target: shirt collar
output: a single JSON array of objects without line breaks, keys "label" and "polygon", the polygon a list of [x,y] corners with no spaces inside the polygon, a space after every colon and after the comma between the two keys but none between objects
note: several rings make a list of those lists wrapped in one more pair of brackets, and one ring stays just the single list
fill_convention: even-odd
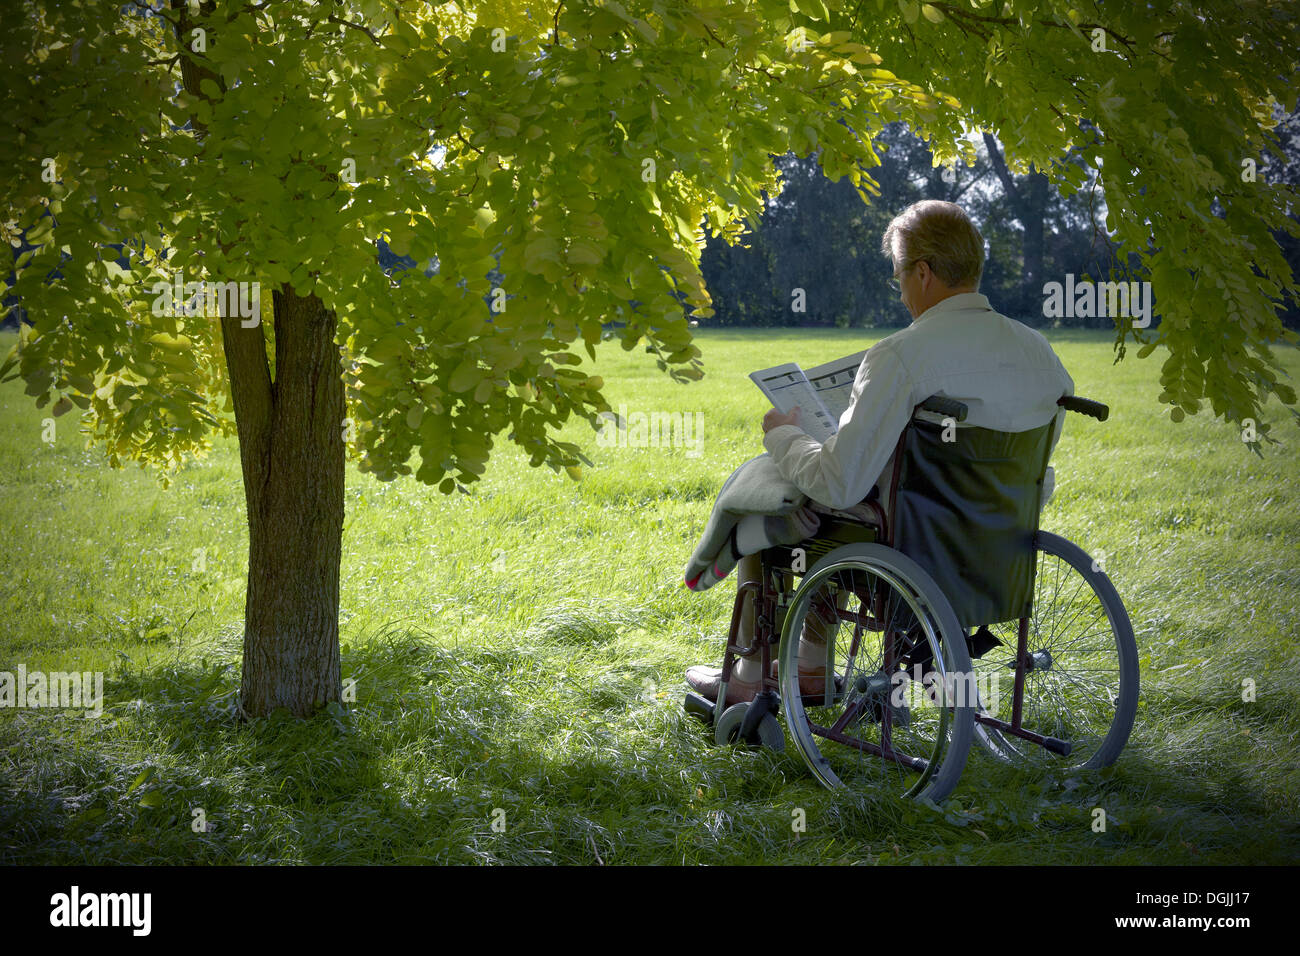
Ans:
[{"label": "shirt collar", "polygon": [[984,294],[976,293],[959,293],[948,297],[940,301],[917,317],[914,321],[918,322],[930,316],[942,313],[960,311],[992,311],[992,307]]}]

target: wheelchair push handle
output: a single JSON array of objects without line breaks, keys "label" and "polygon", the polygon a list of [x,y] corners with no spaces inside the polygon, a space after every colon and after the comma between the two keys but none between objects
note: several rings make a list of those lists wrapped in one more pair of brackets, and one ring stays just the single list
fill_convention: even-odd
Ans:
[{"label": "wheelchair push handle", "polygon": [[[968,414],[968,406],[963,402],[934,394],[923,402],[916,408],[952,418],[958,422],[964,422]],[[1102,421],[1107,421],[1110,409],[1103,403],[1073,395],[1058,398],[1057,405],[1067,410],[1081,413]]]},{"label": "wheelchair push handle", "polygon": [[1062,407],[1069,411],[1075,411],[1089,416],[1103,422],[1107,420],[1109,413],[1109,407],[1103,403],[1072,395],[1060,397],[1057,402],[1058,406]]}]

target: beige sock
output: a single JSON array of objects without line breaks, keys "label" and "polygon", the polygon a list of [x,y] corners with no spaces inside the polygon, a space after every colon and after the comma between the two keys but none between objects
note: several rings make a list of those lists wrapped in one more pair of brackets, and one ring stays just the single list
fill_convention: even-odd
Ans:
[{"label": "beige sock", "polygon": [[798,656],[799,666],[802,671],[819,670],[826,667],[826,643],[816,643],[801,637],[798,648]]},{"label": "beige sock", "polygon": [[[800,669],[806,671],[819,671],[828,668],[827,655],[827,640],[833,639],[837,632],[839,625],[837,620],[825,620],[818,614],[810,611],[804,623],[798,648],[798,657]],[[841,592],[836,599],[837,607],[842,608],[846,606],[847,595]]]},{"label": "beige sock", "polygon": [[761,680],[761,670],[759,657],[756,655],[752,657],[738,659],[733,670],[733,677],[737,680],[753,683]]}]

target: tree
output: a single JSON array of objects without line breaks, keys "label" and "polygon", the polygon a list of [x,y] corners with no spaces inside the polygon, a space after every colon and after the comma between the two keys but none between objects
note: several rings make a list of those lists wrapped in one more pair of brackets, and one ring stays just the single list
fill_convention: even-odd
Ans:
[{"label": "tree", "polygon": [[[877,274],[879,287],[883,289],[890,270],[879,252],[879,237],[886,223],[876,222],[883,213],[881,205],[865,205],[857,200],[853,186],[845,179],[832,183],[822,174],[815,156],[802,158],[789,154],[773,160],[781,178],[780,194],[765,203],[762,216],[746,237],[746,248],[733,247],[722,237],[707,242],[700,264],[716,313],[708,324],[779,326],[841,326],[873,317],[862,308],[864,289]],[[883,300],[874,303],[882,313],[891,304]]]},{"label": "tree", "polygon": [[[530,462],[579,475],[580,449],[549,434],[575,414],[598,426],[603,381],[573,369],[577,338],[594,358],[604,319],[623,317],[622,347],[648,340],[661,370],[686,381],[703,374],[678,295],[700,316],[710,311],[698,263],[704,228],[735,240],[777,183],[769,155],[817,153],[823,173],[872,195],[873,137],[888,122],[904,120],[928,138],[939,162],[957,158],[963,122],[991,128],[1008,147],[1011,169],[1030,161],[1075,186],[1070,167],[1052,168],[1087,115],[1102,133],[1107,196],[1119,232],[1147,257],[1165,307],[1166,394],[1189,412],[1208,394],[1218,415],[1255,416],[1269,391],[1288,398],[1266,346],[1279,333],[1269,299],[1293,282],[1267,230],[1284,226],[1285,197],[1273,184],[1237,182],[1238,155],[1263,149],[1270,97],[1288,90],[1297,26],[1262,3],[1211,15],[1101,3],[1105,53],[1089,50],[1090,28],[1066,3],[831,4],[818,0],[725,0],[697,5],[671,0],[495,0],[463,5],[374,0],[304,4],[135,0],[120,9],[27,1],[5,23],[0,104],[5,236],[38,244],[18,257],[13,291],[29,318],[0,377],[20,375],[38,404],[60,415],[75,406],[114,464],[134,458],[170,471],[208,448],[212,432],[238,434],[250,533],[241,706],[254,717],[282,706],[299,715],[339,698],[337,607],[345,455],[382,480],[409,473],[449,494],[478,478],[501,431],[530,453]],[[375,241],[432,268],[391,278],[375,266]],[[1136,98],[1152,89],[1178,107],[1162,113]],[[129,269],[104,251],[124,241]],[[1210,193],[1223,203],[1222,219],[1205,213]],[[204,292],[204,309],[183,307]]]},{"label": "tree", "polygon": [[[502,430],[540,463],[578,475],[580,448],[548,434],[572,416],[608,411],[600,378],[573,370],[578,336],[593,358],[604,318],[624,317],[623,348],[648,340],[662,369],[685,381],[702,373],[678,294],[700,315],[710,306],[698,269],[701,222],[732,236],[774,180],[768,152],[823,145],[824,168],[848,171],[880,113],[925,99],[918,86],[851,73],[852,63],[827,47],[807,49],[768,24],[790,10],[777,2],[696,9],[682,4],[486,3],[472,9],[378,0],[310,5],[248,2],[147,4],[139,0],[109,18],[91,5],[26,4],[4,35],[5,234],[38,244],[17,259],[14,292],[30,317],[4,373],[22,375],[32,396],[59,416],[75,406],[114,464],[132,457],[170,470],[207,449],[213,431],[238,434],[250,533],[241,706],[251,716],[283,707],[301,715],[340,697],[337,616],[345,454],[382,479],[412,473],[448,494],[478,478]],[[374,265],[378,238],[434,270],[389,278]],[[127,241],[129,269],[112,262],[105,244]],[[193,293],[217,292],[198,309]]]},{"label": "tree", "polygon": [[[995,177],[1001,189],[976,192],[966,208],[979,223],[990,248],[981,288],[999,310],[1037,327],[1044,322],[1044,280],[1061,282],[1068,273],[1083,279],[1105,278],[1115,264],[1117,251],[1102,223],[1105,213],[1103,192],[1097,187],[1098,171],[1086,163],[1091,143],[1079,142],[1062,161],[1077,165],[1092,185],[1066,195],[1037,170],[1021,177],[1008,172],[1000,145],[985,132],[980,164]],[[1105,315],[1075,316],[1054,319],[1050,324],[1114,328],[1113,318]],[[1124,263],[1136,269],[1140,263],[1132,256]]]},{"label": "tree", "polygon": [[[1284,183],[1294,188],[1300,184],[1300,108],[1282,116],[1276,131],[1282,148],[1281,152],[1263,156],[1258,169],[1258,176],[1266,181]],[[1294,274],[1300,274],[1300,207],[1292,207],[1291,216],[1294,225],[1289,231],[1273,230],[1273,236],[1283,251],[1284,256]],[[1283,322],[1291,329],[1300,328],[1300,297],[1292,295],[1282,314]]]}]

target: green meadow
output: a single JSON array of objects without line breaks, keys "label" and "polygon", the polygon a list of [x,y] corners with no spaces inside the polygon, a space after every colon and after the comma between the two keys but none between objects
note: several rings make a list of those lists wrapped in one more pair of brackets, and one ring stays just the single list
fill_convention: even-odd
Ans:
[{"label": "green meadow", "polygon": [[[699,449],[600,447],[585,420],[562,430],[592,458],[579,482],[528,462],[502,434],[483,480],[467,495],[445,496],[408,478],[385,484],[349,468],[341,582],[342,668],[356,699],[308,721],[278,718],[242,725],[232,714],[239,676],[247,535],[236,445],[224,439],[165,488],[135,465],[115,472],[79,433],[75,414],[58,418],[54,444],[42,442],[42,412],[14,381],[0,387],[0,669],[103,671],[105,712],[96,719],[58,710],[0,708],[0,863],[1005,863],[1300,863],[1300,473],[1296,420],[1274,401],[1266,408],[1282,443],[1251,454],[1234,428],[1200,414],[1175,425],[1155,402],[1160,355],[1116,363],[1108,333],[1049,333],[1080,394],[1111,405],[1107,423],[1071,415],[1054,458],[1058,488],[1041,522],[1103,560],[1131,616],[1140,652],[1142,695],[1130,745],[1112,769],[1072,775],[1005,767],[974,747],[959,788],[939,809],[874,793],[829,793],[813,780],[792,744],[784,754],[720,747],[681,709],[686,666],[719,661],[736,588],[732,579],[698,595],[684,588],[683,572],[723,481],[740,462],[760,453],[764,401],[746,373],[785,360],[811,365],[869,346],[884,332],[835,330],[697,331],[707,376],[687,386],[671,382],[644,351],[603,342],[593,365],[615,410],[703,413]],[[1092,830],[1096,807],[1106,809],[1106,831]],[[1288,347],[1282,359],[1295,376],[1300,357]],[[791,827],[798,808],[807,814],[803,833]]]}]

